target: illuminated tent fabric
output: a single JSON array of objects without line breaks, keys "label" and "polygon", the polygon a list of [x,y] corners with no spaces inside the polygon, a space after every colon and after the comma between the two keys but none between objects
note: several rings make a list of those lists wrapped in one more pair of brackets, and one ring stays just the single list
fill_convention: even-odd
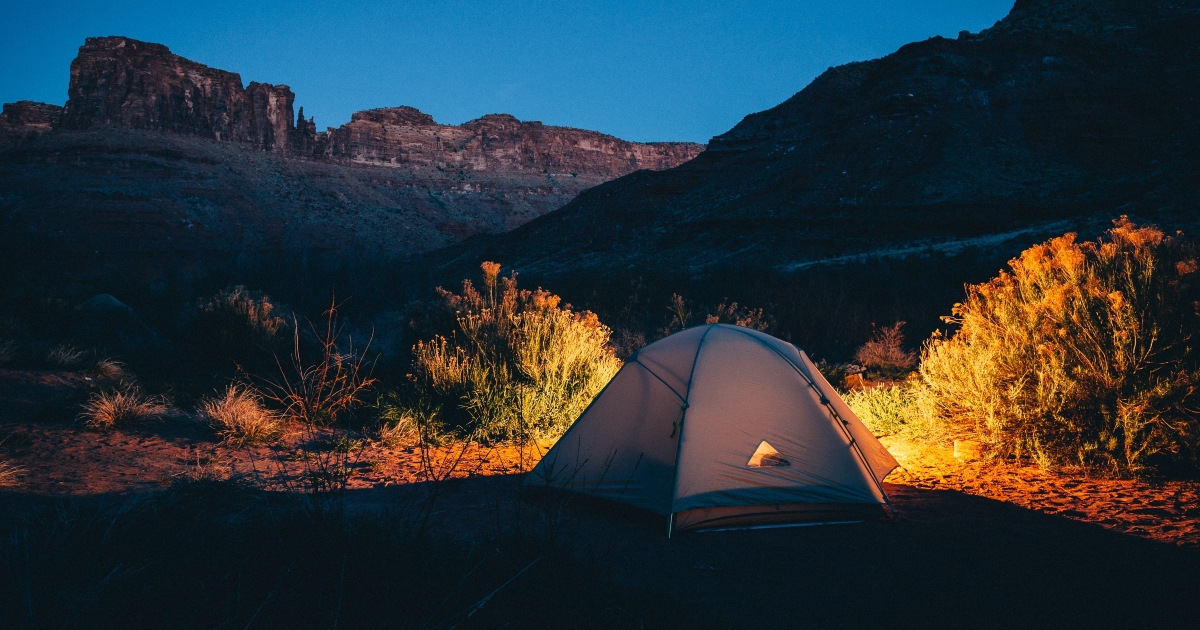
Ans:
[{"label": "illuminated tent fabric", "polygon": [[756,330],[725,324],[714,324],[687,329],[644,347],[633,356],[534,469],[528,481],[622,502],[669,516],[669,528],[753,526],[862,517],[863,513],[884,514],[890,507],[881,480],[899,464],[845,404],[804,353],[793,345]]}]

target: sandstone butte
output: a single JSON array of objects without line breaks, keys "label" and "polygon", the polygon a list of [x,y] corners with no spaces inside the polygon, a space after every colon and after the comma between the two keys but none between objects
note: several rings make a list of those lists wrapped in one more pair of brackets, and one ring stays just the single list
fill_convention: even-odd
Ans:
[{"label": "sandstone butte", "polygon": [[251,82],[244,87],[239,74],[209,67],[171,53],[167,46],[121,37],[88,38],[71,65],[66,107],[26,101],[5,104],[0,120],[0,149],[13,146],[52,129],[85,130],[108,126],[181,134],[234,142],[293,157],[342,159],[377,165],[407,165],[431,167],[598,174],[612,179],[640,169],[666,170],[693,158],[705,149],[702,145],[684,142],[635,143],[592,131],[520,121],[508,114],[490,114],[459,126],[439,124],[429,115],[411,107],[380,108],[354,113],[350,123],[318,133],[314,121],[294,112],[295,96],[287,85]]},{"label": "sandstone butte", "polygon": [[[166,46],[120,37],[88,38],[71,65],[68,98],[64,107],[27,101],[5,104],[0,115],[0,191],[7,195],[0,207],[37,233],[75,233],[86,227],[92,235],[80,235],[79,249],[103,249],[106,243],[136,238],[145,247],[168,250],[290,247],[329,249],[354,241],[400,254],[427,251],[478,233],[504,232],[561,207],[583,190],[641,169],[668,170],[699,155],[705,146],[686,142],[633,143],[597,132],[521,121],[507,114],[491,114],[460,125],[443,125],[411,106],[358,111],[347,124],[318,132],[288,86],[242,81],[240,75],[176,56]],[[120,225],[155,225],[135,234]],[[290,226],[283,237],[271,231],[283,223]],[[182,217],[169,221],[159,216],[164,212]],[[107,191],[103,199],[93,193],[98,187]],[[175,224],[196,226],[182,232]]]}]

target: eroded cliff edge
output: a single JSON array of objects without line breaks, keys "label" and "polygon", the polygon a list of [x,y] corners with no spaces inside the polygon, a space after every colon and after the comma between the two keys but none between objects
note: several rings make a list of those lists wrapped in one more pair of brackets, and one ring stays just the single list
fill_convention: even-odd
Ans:
[{"label": "eroded cliff edge", "polygon": [[344,125],[318,132],[288,86],[243,81],[239,74],[213,68],[171,53],[166,46],[120,37],[88,38],[72,63],[66,107],[24,101],[5,105],[0,118],[0,217],[13,231],[48,240],[48,246],[78,250],[223,251],[360,248],[405,256],[448,245],[473,235],[501,233],[560,208],[585,189],[641,169],[670,169],[697,156],[705,147],[692,143],[634,143],[596,132],[523,121],[498,113],[459,125],[443,125],[410,106],[359,111]]}]

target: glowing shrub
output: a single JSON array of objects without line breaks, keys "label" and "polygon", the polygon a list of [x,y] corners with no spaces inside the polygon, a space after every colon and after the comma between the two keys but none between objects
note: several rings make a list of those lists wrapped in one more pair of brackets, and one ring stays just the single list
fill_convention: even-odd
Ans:
[{"label": "glowing shrub", "polygon": [[515,276],[499,278],[499,264],[484,262],[484,290],[478,291],[470,280],[464,280],[461,295],[438,289],[445,304],[455,312],[455,332],[418,343],[414,348],[413,381],[419,391],[440,406],[450,425],[473,438],[483,440],[539,438],[561,434],[619,369],[621,364],[608,344],[611,331],[590,312],[574,312],[555,295],[540,289],[533,291],[518,289]]},{"label": "glowing shrub", "polygon": [[1078,243],[1071,233],[1028,249],[993,281],[968,287],[965,302],[955,305],[950,321],[959,327],[950,338],[935,336],[925,348],[920,369],[931,403],[928,411],[953,432],[975,434],[997,454],[1027,454],[1046,466],[1075,465],[1117,472],[1137,471],[1154,458],[1176,459],[1194,453],[1198,431],[1196,386],[1200,381],[1196,340],[1200,294],[1194,245],[1152,227],[1138,227],[1123,218],[1099,241]]}]

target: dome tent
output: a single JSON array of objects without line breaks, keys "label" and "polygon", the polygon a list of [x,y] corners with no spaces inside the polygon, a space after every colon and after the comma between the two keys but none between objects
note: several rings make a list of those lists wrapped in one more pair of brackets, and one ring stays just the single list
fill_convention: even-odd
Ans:
[{"label": "dome tent", "polygon": [[813,521],[861,519],[864,514],[882,515],[892,510],[881,480],[899,464],[844,403],[803,352],[793,345],[752,329],[720,323],[690,328],[641,348],[624,366],[529,475],[528,481],[622,502],[668,516],[668,529],[773,526]]}]

